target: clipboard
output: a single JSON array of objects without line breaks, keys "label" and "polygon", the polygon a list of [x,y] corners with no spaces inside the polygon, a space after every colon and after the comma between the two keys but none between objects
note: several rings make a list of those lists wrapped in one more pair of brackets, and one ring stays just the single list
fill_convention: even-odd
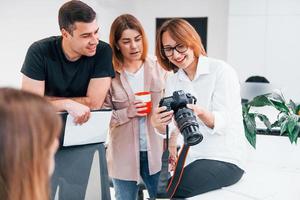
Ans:
[{"label": "clipboard", "polygon": [[98,143],[102,143],[106,141],[109,129],[109,125],[112,113],[112,109],[100,109],[91,111],[90,119],[85,123],[81,125],[75,125],[73,121],[73,117],[66,112],[60,113],[63,123],[62,131],[60,139],[60,148],[66,147],[82,145],[93,144]]}]

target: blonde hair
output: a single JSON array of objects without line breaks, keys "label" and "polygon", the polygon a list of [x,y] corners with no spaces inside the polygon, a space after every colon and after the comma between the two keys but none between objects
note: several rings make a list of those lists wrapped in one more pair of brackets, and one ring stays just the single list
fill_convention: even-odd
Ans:
[{"label": "blonde hair", "polygon": [[61,120],[54,108],[51,104],[41,97],[30,93],[9,88],[1,88],[0,91],[0,163],[0,195],[1,199],[10,200],[44,200],[49,199],[49,173],[50,147],[59,136],[61,127]]},{"label": "blonde hair", "polygon": [[158,61],[163,68],[169,71],[174,70],[172,71],[177,71],[178,67],[170,62],[168,58],[164,55],[162,40],[162,36],[164,32],[168,32],[172,38],[174,40],[177,42],[185,45],[192,49],[194,52],[195,57],[199,58],[200,55],[206,55],[206,53],[202,43],[199,35],[191,24],[190,24],[185,20],[178,18],[174,18],[164,22],[160,28],[157,33],[156,44],[156,54]]},{"label": "blonde hair", "polygon": [[145,32],[140,22],[132,15],[128,14],[124,14],[119,16],[113,21],[113,22],[111,26],[109,40],[113,53],[113,62],[114,68],[116,71],[120,70],[124,61],[123,55],[122,54],[120,50],[118,49],[117,44],[121,37],[124,30],[131,29],[138,31],[142,36],[143,50],[141,58],[144,61],[147,55],[148,50],[148,46],[147,39]]}]

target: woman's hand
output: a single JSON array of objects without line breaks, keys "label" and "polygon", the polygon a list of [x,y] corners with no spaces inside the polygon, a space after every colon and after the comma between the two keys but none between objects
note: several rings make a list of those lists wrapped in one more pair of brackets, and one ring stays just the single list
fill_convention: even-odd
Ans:
[{"label": "woman's hand", "polygon": [[201,120],[206,126],[210,128],[214,128],[214,115],[210,112],[206,110],[200,106],[193,104],[187,104],[187,107],[193,110],[194,114],[200,118],[198,119],[202,119]]},{"label": "woman's hand", "polygon": [[169,153],[170,151],[169,160],[169,169],[170,171],[174,171],[176,166],[177,160],[178,159],[177,146],[175,145],[171,145],[173,146],[169,146]]},{"label": "woman's hand", "polygon": [[146,110],[147,110],[146,103],[145,103],[141,101],[135,101],[129,106],[128,111],[128,117],[132,118],[135,117],[142,117],[147,116],[147,113],[139,113]]},{"label": "woman's hand", "polygon": [[187,107],[191,109],[192,111],[193,109],[194,114],[200,118],[201,120],[201,117],[205,111],[203,108],[197,105],[193,104],[187,104]]},{"label": "woman's hand", "polygon": [[173,114],[173,110],[169,111],[165,111],[167,110],[167,107],[165,106],[161,107],[158,107],[154,109],[152,114],[151,121],[153,127],[157,129],[160,133],[164,133],[165,129],[165,126],[169,124],[172,120]]}]

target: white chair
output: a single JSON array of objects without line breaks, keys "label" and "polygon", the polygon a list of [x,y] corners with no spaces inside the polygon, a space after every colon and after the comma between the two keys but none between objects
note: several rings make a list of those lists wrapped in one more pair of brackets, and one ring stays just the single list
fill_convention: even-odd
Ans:
[{"label": "white chair", "polygon": [[259,95],[266,94],[266,93],[270,93],[274,90],[272,84],[268,83],[250,82],[245,82],[241,84],[241,96],[242,100],[246,101],[250,101],[251,100],[255,97]]}]

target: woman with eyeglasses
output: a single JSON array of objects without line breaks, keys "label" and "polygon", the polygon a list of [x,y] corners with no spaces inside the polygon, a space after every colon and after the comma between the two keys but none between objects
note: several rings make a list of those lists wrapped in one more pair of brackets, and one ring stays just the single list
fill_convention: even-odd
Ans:
[{"label": "woman with eyeglasses", "polygon": [[[151,198],[156,197],[157,184],[161,168],[161,159],[163,148],[163,140],[161,136],[156,134],[150,120],[152,112],[146,104],[152,103],[152,106],[156,107],[162,95],[165,80],[167,73],[158,63],[156,58],[149,57],[147,53],[147,39],[143,28],[139,21],[133,16],[128,14],[124,14],[117,17],[111,25],[110,36],[110,42],[113,52],[113,63],[116,74],[109,91],[105,102],[105,106],[113,108],[113,112],[110,124],[109,142],[107,148],[107,157],[109,174],[112,179],[115,191],[115,196],[117,200],[135,200],[138,192],[138,183],[143,181]],[[142,95],[143,97],[137,96]]]},{"label": "woman with eyeglasses", "polygon": [[[189,93],[196,97],[197,101],[196,105],[188,103],[187,107],[192,109],[198,121],[200,133],[203,134],[203,141],[196,145],[190,146],[181,180],[173,197],[178,198],[186,198],[234,184],[240,180],[244,172],[243,159],[247,145],[244,134],[242,115],[239,81],[235,70],[229,65],[223,61],[207,57],[199,36],[193,27],[186,20],[174,18],[163,23],[157,34],[156,49],[156,55],[161,65],[165,70],[177,72],[166,80],[165,96],[172,96],[173,92],[179,90]],[[160,133],[164,134],[165,130],[165,126],[171,122],[173,117],[173,111],[166,111],[166,106],[156,108],[152,116],[152,124]]]}]

